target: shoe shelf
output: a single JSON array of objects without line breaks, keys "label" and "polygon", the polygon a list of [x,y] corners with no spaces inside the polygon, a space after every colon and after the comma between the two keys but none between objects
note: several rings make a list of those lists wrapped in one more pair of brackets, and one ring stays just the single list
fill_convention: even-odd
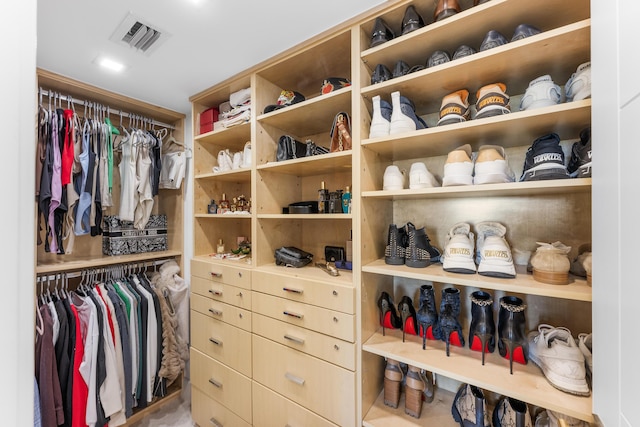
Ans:
[{"label": "shoe shelf", "polygon": [[527,402],[532,405],[550,409],[594,424],[594,418],[592,412],[592,397],[573,395],[556,389],[548,382],[540,369],[531,361],[526,365],[513,362],[513,375],[509,370],[509,361],[499,355],[497,346],[493,353],[485,353],[485,365],[481,365],[481,353],[463,347],[450,346],[450,356],[446,355],[445,342],[427,340],[426,349],[422,350],[422,337],[405,335],[405,342],[402,342],[402,330],[385,330],[384,337],[380,328],[362,345],[363,351],[390,358],[442,375],[464,383],[468,383],[493,392]]},{"label": "shoe shelf", "polygon": [[464,274],[445,272],[440,264],[433,264],[425,268],[420,269],[386,264],[384,259],[380,259],[362,266],[362,272],[426,281],[430,281],[477,288],[520,293],[588,302],[592,301],[592,288],[587,283],[585,279],[570,275],[570,283],[566,285],[551,285],[534,280],[532,274],[527,272],[523,266],[516,266],[516,279],[504,279],[485,276],[478,274]]},{"label": "shoe shelf", "polygon": [[240,151],[244,147],[244,143],[251,139],[251,127],[250,122],[247,122],[226,128],[220,128],[194,137],[194,142],[201,144],[221,145],[232,150]]},{"label": "shoe shelf", "polygon": [[484,144],[498,144],[506,148],[527,145],[540,136],[552,132],[558,133],[562,140],[577,138],[581,130],[590,125],[591,117],[591,98],[527,111],[519,111],[508,114],[442,126],[436,126],[402,134],[362,140],[362,146],[387,158],[404,159],[445,155],[465,142],[471,143],[473,150]]},{"label": "shoe shelf", "polygon": [[465,87],[470,91],[470,102],[475,102],[475,92],[484,85],[496,82],[506,83],[506,93],[512,97],[516,94],[524,93],[530,81],[542,75],[548,74],[559,84],[564,84],[579,65],[590,60],[590,18],[481,52],[420,71],[362,88],[361,93],[363,97],[368,98],[378,95],[389,101],[391,92],[398,91],[414,103],[418,115],[439,111],[443,96]]},{"label": "shoe shelf", "polygon": [[257,217],[259,219],[310,219],[323,221],[326,220],[332,221],[339,220],[347,220],[351,221],[353,218],[353,214],[342,214],[337,213],[333,214],[258,214]]},{"label": "shoe shelf", "polygon": [[380,393],[373,405],[364,416],[363,422],[363,426],[368,427],[421,427],[425,426],[454,427],[459,426],[452,417],[451,410],[455,394],[449,391],[443,389],[435,388],[434,400],[430,403],[423,402],[422,406],[422,410],[420,418],[415,418],[408,415],[404,412],[405,402],[405,394],[401,392],[399,403],[397,408],[393,408],[384,404],[384,392]]},{"label": "shoe shelf", "polygon": [[251,179],[251,168],[242,168],[240,169],[222,172],[217,172],[201,173],[193,176],[197,180],[205,180],[209,179],[222,181],[227,182],[244,182],[248,183]]},{"label": "shoe shelf", "polygon": [[299,176],[297,177],[319,176],[325,173],[330,173],[351,171],[352,165],[352,150],[337,152],[314,156],[278,162],[274,160],[257,166],[258,171],[266,171],[289,175]]}]

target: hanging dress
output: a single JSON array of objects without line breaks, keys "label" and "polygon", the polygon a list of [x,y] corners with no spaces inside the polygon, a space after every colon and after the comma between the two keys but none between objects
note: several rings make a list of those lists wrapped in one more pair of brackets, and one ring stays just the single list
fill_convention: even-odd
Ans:
[{"label": "hanging dress", "polygon": [[152,175],[150,152],[150,139],[146,132],[139,130],[140,144],[138,148],[138,153],[136,161],[136,170],[139,181],[137,189],[138,197],[138,202],[135,208],[134,217],[134,227],[140,230],[144,229],[151,215],[153,206],[153,197],[151,185]]},{"label": "hanging dress", "polygon": [[131,134],[127,133],[122,139],[120,144],[122,155],[119,165],[120,178],[121,182],[121,188],[119,214],[120,220],[133,221],[135,208],[137,204],[137,185],[136,168],[137,146],[137,134],[134,130]]},{"label": "hanging dress", "polygon": [[78,204],[76,212],[75,227],[74,227],[76,236],[89,234],[91,229],[90,220],[90,213],[92,198],[89,186],[87,189],[89,172],[93,170],[90,169],[91,161],[90,139],[91,135],[91,126],[88,120],[84,122],[82,137],[82,151],[79,157],[81,168],[81,181],[79,193],[80,197],[77,203]]}]

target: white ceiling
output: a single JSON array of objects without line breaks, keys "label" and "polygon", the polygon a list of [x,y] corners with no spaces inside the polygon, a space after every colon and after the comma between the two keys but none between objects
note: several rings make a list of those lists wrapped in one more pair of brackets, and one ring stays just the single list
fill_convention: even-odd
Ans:
[{"label": "white ceiling", "polygon": [[[190,110],[189,97],[221,81],[381,3],[386,0],[274,0],[266,1],[232,0],[38,0],[37,66],[44,69],[114,92],[187,114]],[[167,32],[171,35],[148,56],[128,46],[109,40],[113,33],[130,12],[143,22]],[[100,55],[122,62],[128,67],[119,74],[102,69],[93,62]]]}]

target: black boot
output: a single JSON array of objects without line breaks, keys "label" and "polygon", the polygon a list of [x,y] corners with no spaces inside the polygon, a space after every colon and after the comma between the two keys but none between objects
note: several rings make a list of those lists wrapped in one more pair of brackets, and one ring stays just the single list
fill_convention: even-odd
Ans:
[{"label": "black boot", "polygon": [[387,292],[383,291],[380,296],[378,300],[378,304],[380,319],[380,323],[382,327],[383,335],[384,337],[385,333],[385,328],[392,329],[399,329],[401,326],[401,320],[397,313],[395,305],[393,301]]},{"label": "black boot", "polygon": [[494,427],[524,427],[531,426],[531,415],[528,406],[525,402],[509,397],[502,397],[494,409],[493,414],[493,423]]},{"label": "black boot", "polygon": [[404,227],[399,228],[394,224],[390,224],[388,232],[387,245],[385,249],[385,263],[392,265],[403,265],[405,262],[405,248],[407,245],[407,236]]},{"label": "black boot", "polygon": [[421,285],[419,298],[420,304],[416,315],[420,328],[420,334],[423,338],[423,349],[426,349],[426,339],[435,340],[441,338],[436,335],[438,320],[438,315],[436,309],[436,305],[433,285],[429,284]]},{"label": "black boot", "polygon": [[430,241],[427,235],[424,227],[417,230],[412,222],[406,224],[407,232],[407,246],[405,250],[405,263],[408,267],[421,268],[429,266],[431,262],[439,261],[441,253],[438,249],[430,245]]},{"label": "black boot", "polygon": [[496,328],[493,313],[493,299],[489,293],[482,291],[477,291],[472,293],[471,298],[472,303],[471,310],[471,316],[472,316],[469,333],[469,347],[473,350],[482,352],[482,363],[484,366],[485,358],[485,352],[493,353],[495,346],[495,334]]},{"label": "black boot", "polygon": [[509,359],[510,373],[513,374],[513,361],[523,364],[527,364],[528,360],[528,344],[525,332],[525,315],[524,311],[526,307],[522,299],[514,296],[505,296],[500,299],[500,304],[498,324],[498,343],[499,353],[501,356]]},{"label": "black boot", "polygon": [[489,413],[483,391],[478,387],[467,384],[462,384],[458,390],[454,399],[452,407],[452,414],[455,421],[459,423],[461,427],[490,427]]},{"label": "black boot", "polygon": [[446,344],[446,353],[449,357],[449,348],[451,344],[464,348],[464,339],[461,326],[459,321],[460,309],[460,290],[452,287],[443,289],[440,307],[440,312],[438,326],[440,337]]},{"label": "black boot", "polygon": [[402,323],[403,337],[403,343],[405,340],[405,334],[418,335],[419,329],[416,317],[416,312],[412,302],[411,298],[407,296],[403,296],[398,305],[398,310],[400,314]]}]

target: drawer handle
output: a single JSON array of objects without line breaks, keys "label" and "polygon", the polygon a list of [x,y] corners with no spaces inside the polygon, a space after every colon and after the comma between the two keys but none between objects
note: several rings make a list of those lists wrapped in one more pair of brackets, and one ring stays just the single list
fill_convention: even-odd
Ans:
[{"label": "drawer handle", "polygon": [[289,335],[284,335],[284,338],[288,340],[292,341],[298,344],[304,344],[305,341],[303,339],[299,338]]},{"label": "drawer handle", "polygon": [[213,277],[220,278],[222,277],[222,273],[210,272],[211,276]]},{"label": "drawer handle", "polygon": [[303,386],[305,381],[304,379],[287,372],[286,374],[285,372],[285,378],[299,385]]},{"label": "drawer handle", "polygon": [[236,296],[243,298],[241,297],[243,297],[243,293],[241,292],[239,292]]},{"label": "drawer handle", "polygon": [[242,272],[238,272],[239,279],[240,278],[242,278]]},{"label": "drawer handle", "polygon": [[221,297],[222,297],[223,293],[221,291],[210,289],[209,292],[210,293],[216,296]]},{"label": "drawer handle", "polygon": [[215,339],[211,337],[210,336],[209,341],[212,343],[219,346],[222,346],[222,342]]},{"label": "drawer handle", "polygon": [[284,287],[283,290],[287,292],[290,292],[299,294],[303,294],[303,290],[301,289],[297,289]]},{"label": "drawer handle", "polygon": [[210,383],[218,388],[222,388],[223,384],[219,382],[212,378],[210,380],[209,378],[209,383]]},{"label": "drawer handle", "polygon": [[285,315],[299,319],[302,319],[303,317],[303,315],[287,311],[283,311],[283,315],[284,313]]},{"label": "drawer handle", "polygon": [[339,321],[339,319],[338,318],[334,316],[333,319],[334,323],[338,323]]},{"label": "drawer handle", "polygon": [[215,418],[211,418],[210,421],[211,425],[215,426],[216,427],[223,427],[223,424],[219,423]]},{"label": "drawer handle", "polygon": [[209,308],[209,312],[210,312],[214,315],[218,316],[222,316],[222,311],[216,310],[212,308]]}]

